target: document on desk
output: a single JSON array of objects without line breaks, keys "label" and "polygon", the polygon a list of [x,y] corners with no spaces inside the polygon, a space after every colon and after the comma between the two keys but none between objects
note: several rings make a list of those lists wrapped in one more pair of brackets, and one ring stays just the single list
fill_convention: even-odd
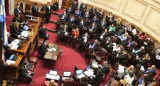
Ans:
[{"label": "document on desk", "polygon": [[98,64],[94,62],[93,64],[92,62],[92,67],[94,68],[98,68],[99,65]]},{"label": "document on desk", "polygon": [[52,48],[52,51],[56,51],[56,48]]},{"label": "document on desk", "polygon": [[94,72],[89,70],[87,71],[86,71],[83,73],[89,77],[94,75]]},{"label": "document on desk", "polygon": [[22,31],[21,34],[22,37],[28,37],[29,33],[29,31]]},{"label": "document on desk", "polygon": [[11,60],[7,60],[6,63],[11,64],[15,64],[15,61]]},{"label": "document on desk", "polygon": [[18,47],[18,45],[20,41],[19,39],[14,39],[11,44],[11,46],[12,44],[11,49],[17,49]]},{"label": "document on desk", "polygon": [[60,76],[59,75],[53,76],[55,75],[51,75],[47,73],[46,76],[47,79],[59,80],[60,78]]},{"label": "document on desk", "polygon": [[83,73],[76,76],[80,79],[86,76],[84,75]]}]

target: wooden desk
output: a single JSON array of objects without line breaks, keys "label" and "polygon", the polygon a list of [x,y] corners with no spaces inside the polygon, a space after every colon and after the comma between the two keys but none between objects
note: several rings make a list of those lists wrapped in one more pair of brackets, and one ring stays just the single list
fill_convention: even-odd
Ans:
[{"label": "wooden desk", "polygon": [[23,55],[21,54],[19,54],[17,59],[15,63],[16,64],[11,64],[4,67],[3,68],[3,79],[7,80],[10,79],[14,81],[15,83],[19,75],[20,65],[21,62],[23,58]]},{"label": "wooden desk", "polygon": [[43,63],[45,67],[55,68],[54,67],[55,63],[58,58],[59,46],[59,45],[51,43],[48,44],[50,45],[48,45],[50,49],[56,48],[55,49],[57,50],[55,51],[49,51],[45,53],[44,58],[44,63]]}]

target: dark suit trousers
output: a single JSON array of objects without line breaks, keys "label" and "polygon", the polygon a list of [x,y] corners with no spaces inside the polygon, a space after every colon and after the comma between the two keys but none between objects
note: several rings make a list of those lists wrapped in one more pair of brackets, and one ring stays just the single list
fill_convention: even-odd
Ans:
[{"label": "dark suit trousers", "polygon": [[29,78],[28,81],[29,84],[31,82],[33,78],[34,72],[31,72],[31,75],[28,75],[27,73],[26,77]]},{"label": "dark suit trousers", "polygon": [[51,13],[47,13],[46,16],[46,23],[48,23],[50,19],[51,15]]}]

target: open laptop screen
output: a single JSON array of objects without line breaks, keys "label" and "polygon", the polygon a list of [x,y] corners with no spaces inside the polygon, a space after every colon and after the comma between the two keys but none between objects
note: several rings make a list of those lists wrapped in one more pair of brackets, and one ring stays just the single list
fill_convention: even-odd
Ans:
[{"label": "open laptop screen", "polygon": [[70,77],[71,76],[71,72],[64,72],[63,75],[65,77]]},{"label": "open laptop screen", "polygon": [[76,73],[77,75],[82,74],[83,70],[82,72],[82,69],[78,70],[76,70]]},{"label": "open laptop screen", "polygon": [[55,75],[57,75],[57,71],[51,70],[50,70],[49,74],[57,76]]}]

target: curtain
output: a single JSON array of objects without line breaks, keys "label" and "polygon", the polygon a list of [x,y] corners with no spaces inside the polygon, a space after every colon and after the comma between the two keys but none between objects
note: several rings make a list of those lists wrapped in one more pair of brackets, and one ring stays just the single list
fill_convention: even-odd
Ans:
[{"label": "curtain", "polygon": [[10,15],[9,14],[9,0],[5,0],[5,8],[6,16]]}]

